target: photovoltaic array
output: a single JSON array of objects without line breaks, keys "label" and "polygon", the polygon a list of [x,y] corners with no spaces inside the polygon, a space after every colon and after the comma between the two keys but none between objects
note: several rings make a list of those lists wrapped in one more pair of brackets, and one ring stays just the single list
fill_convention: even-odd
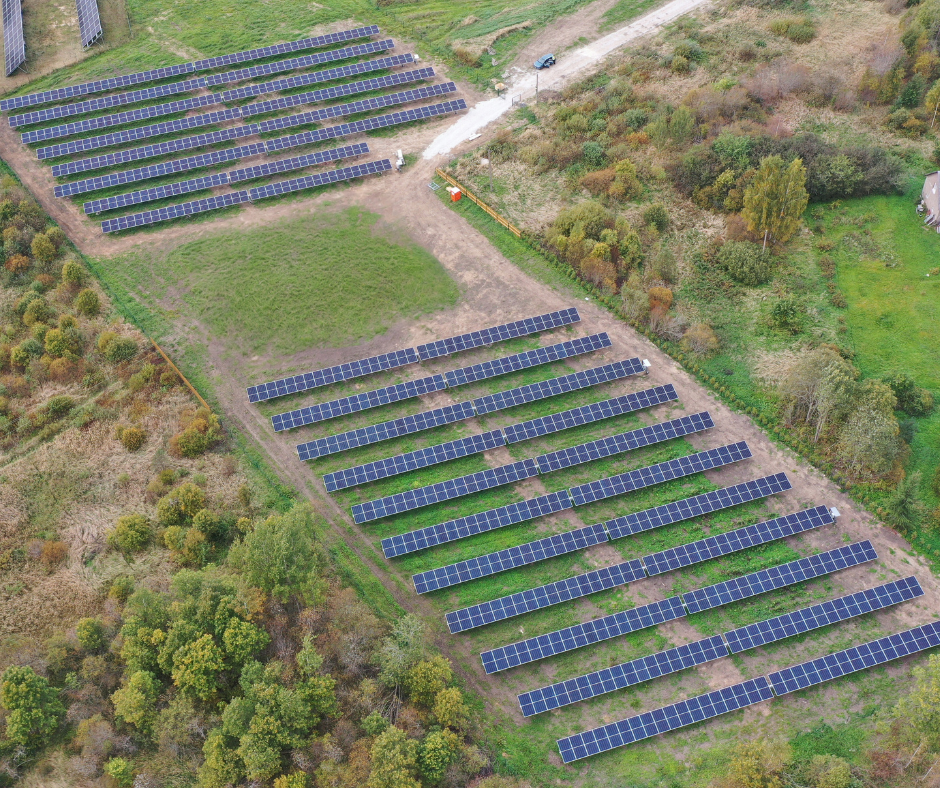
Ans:
[{"label": "photovoltaic array", "polygon": [[782,616],[627,662],[522,694],[518,698],[523,715],[530,716],[648,681],[736,653],[900,603],[923,595],[923,591],[916,579],[912,576],[907,578],[843,597]]},{"label": "photovoltaic array", "polygon": [[558,740],[558,745],[563,762],[568,763],[670,731],[771,699],[774,695],[765,677],[759,677],[659,709],[632,717],[592,730]]},{"label": "photovoltaic array", "polygon": [[21,0],[2,0],[2,15],[4,39],[5,63],[5,76],[11,76],[26,60],[22,15]]},{"label": "photovoltaic array", "polygon": [[352,396],[275,415],[272,419],[274,430],[278,432],[399,401],[419,396],[426,393],[455,387],[479,380],[486,379],[610,347],[611,342],[607,333],[600,333],[478,364]]},{"label": "photovoltaic array", "polygon": [[[393,126],[448,114],[466,109],[467,105],[462,98],[438,104],[416,108],[390,114],[265,141],[143,167],[65,184],[55,187],[55,196],[69,196],[210,166],[215,166],[254,155],[271,154],[297,146],[336,139],[360,132]],[[53,175],[67,175],[76,162],[53,166]]]},{"label": "photovoltaic array", "polygon": [[[499,446],[528,439],[525,430],[517,429],[531,422],[519,424],[458,440],[327,474],[323,477],[327,491],[335,491],[385,478],[483,451]],[[678,397],[672,384],[654,388],[570,410],[556,416],[579,412],[584,417],[576,422],[573,417],[559,419],[553,422],[554,427],[550,431],[555,432],[580,424],[588,423],[674,400]],[[549,429],[533,434],[548,435]],[[509,440],[510,433],[516,440]]]},{"label": "photovoltaic array", "polygon": [[[435,74],[431,67],[369,79],[274,100],[216,111],[105,134],[38,149],[37,154],[40,159],[48,159],[82,152],[217,124],[296,105],[315,103],[432,78]],[[161,115],[188,111],[194,107],[187,108],[182,105],[198,102],[200,106],[224,101],[226,94],[213,94],[213,96],[202,96],[182,102],[138,109],[114,115],[95,118],[24,133],[21,137],[22,142],[31,143],[144,120]],[[334,117],[350,113],[337,111],[322,117]],[[209,102],[212,97],[217,97],[219,102]],[[353,105],[342,105],[347,109]]]},{"label": "photovoltaic array", "polygon": [[76,0],[77,11],[81,44],[84,49],[89,47],[102,36],[103,32],[98,8],[97,0]]},{"label": "photovoltaic array", "polygon": [[[610,535],[609,525],[617,521],[613,520],[538,540],[415,575],[413,579],[418,593],[424,593],[529,564],[610,540],[617,537]],[[782,473],[722,489],[728,506],[753,500],[792,488],[789,479]],[[382,541],[387,559],[399,554],[394,551],[400,546],[395,536]],[[660,553],[643,559],[649,575],[657,572],[650,570],[650,560],[655,570],[661,563]],[[690,514],[682,519],[705,513],[699,510],[696,515]],[[657,509],[651,509],[644,512],[652,514]]]},{"label": "photovoltaic array", "polygon": [[[401,493],[353,506],[352,511],[356,523],[362,523],[519,480],[573,465],[575,461],[565,464],[559,463],[556,452],[545,455]],[[703,412],[636,430],[578,446],[566,450],[566,458],[579,458],[575,462],[585,462],[701,431],[714,426],[709,413]]]},{"label": "photovoltaic array", "polygon": [[220,173],[169,185],[156,187],[123,195],[87,202],[82,207],[87,215],[194,192],[305,168],[366,154],[369,150],[367,143],[357,143],[353,145],[321,151],[293,158],[224,173]]},{"label": "photovoltaic array", "polygon": [[119,89],[201,71],[217,69],[243,62],[251,61],[368,37],[379,33],[379,26],[371,25],[354,29],[270,46],[122,76],[0,100],[0,111],[9,111],[35,105],[63,101],[85,95]]},{"label": "photovoltaic array", "polygon": [[708,693],[665,707],[558,740],[562,761],[568,763],[708,719],[757,703],[932,648],[940,645],[940,620],[866,643],[730,687]]},{"label": "photovoltaic array", "polygon": [[[878,556],[868,540],[746,575],[740,578],[597,619],[485,652],[481,655],[485,672],[493,673],[579,648],[693,613],[800,582],[873,560]],[[704,607],[699,604],[703,598],[710,603]]]},{"label": "photovoltaic array", "polygon": [[272,196],[326,185],[391,170],[392,166],[389,160],[385,159],[351,167],[333,170],[280,183],[265,187],[232,193],[109,220],[102,223],[103,232],[108,233],[164,221]]},{"label": "photovoltaic array", "polygon": [[[408,348],[345,365],[341,365],[248,387],[249,402],[258,402],[305,391],[340,381],[359,377],[379,371],[431,359],[441,354],[427,355],[427,344],[416,348]],[[452,352],[483,346],[579,322],[581,318],[576,308],[561,310],[492,327],[439,341],[450,345],[455,348]]]},{"label": "photovoltaic array", "polygon": [[[653,575],[649,570],[649,561],[656,556],[647,556],[600,569],[590,571],[577,576],[450,613],[445,617],[452,634],[605,590]],[[834,520],[826,507],[817,507],[823,511],[809,510],[737,530],[722,536],[710,537],[695,544],[696,548],[690,553],[698,558],[685,564],[676,564],[674,568],[710,559],[800,533]]]}]

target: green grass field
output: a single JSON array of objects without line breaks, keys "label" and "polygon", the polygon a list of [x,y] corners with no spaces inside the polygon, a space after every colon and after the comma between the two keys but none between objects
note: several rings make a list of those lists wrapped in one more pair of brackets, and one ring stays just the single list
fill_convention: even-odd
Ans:
[{"label": "green grass field", "polygon": [[460,291],[437,261],[423,249],[379,226],[377,216],[359,208],[338,212],[323,211],[269,227],[219,232],[210,237],[165,249],[145,244],[117,260],[107,261],[107,267],[126,280],[127,286],[155,305],[171,292],[179,294],[186,316],[203,324],[214,338],[226,336],[233,347],[241,347],[243,352],[288,354],[312,347],[350,345],[375,337],[399,319],[411,319],[456,302]]}]

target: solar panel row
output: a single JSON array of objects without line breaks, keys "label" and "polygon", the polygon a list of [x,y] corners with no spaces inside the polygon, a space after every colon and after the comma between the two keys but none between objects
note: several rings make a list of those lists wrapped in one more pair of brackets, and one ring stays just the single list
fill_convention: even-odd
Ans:
[{"label": "solar panel row", "polygon": [[567,763],[641,740],[757,703],[932,648],[940,645],[940,620],[939,620],[804,663],[721,690],[711,692],[662,708],[558,740],[562,760]]},{"label": "solar panel row", "polygon": [[[26,59],[23,29],[21,0],[2,0],[2,9],[5,61],[5,75],[10,76],[24,63]],[[1,109],[4,102],[0,102]]]},{"label": "solar panel row", "polygon": [[517,354],[499,359],[400,384],[274,415],[272,421],[275,431],[279,432],[417,396],[430,392],[458,386],[478,380],[485,379],[587,353],[610,346],[612,340],[603,332],[574,340]]},{"label": "solar panel row", "polygon": [[[146,179],[160,177],[182,171],[221,164],[251,155],[270,154],[293,147],[330,140],[349,135],[451,113],[468,108],[462,98],[438,104],[404,111],[265,141],[231,149],[216,151],[180,160],[170,161],[57,186],[54,192],[56,196],[63,197]],[[72,175],[88,169],[120,163],[119,158],[130,151],[111,154],[95,158],[53,165],[52,174],[57,177]],[[211,133],[202,137],[212,137],[213,142],[224,142],[232,132],[237,137],[245,134],[238,129],[254,128],[246,126]],[[141,150],[161,150],[161,145],[155,145]],[[86,162],[92,162],[94,166],[87,166]]]},{"label": "solar panel row", "polygon": [[[25,132],[21,136],[21,142],[32,143],[117,126],[233,101],[240,101],[267,93],[290,89],[348,77],[414,62],[414,55],[409,53],[360,62],[322,71],[307,73],[216,93],[204,94],[162,104],[133,109],[125,112],[91,118],[72,123]],[[150,100],[206,87],[204,77],[184,82],[169,84],[80,103],[65,105],[9,118],[12,125],[18,127],[133,103],[145,99]],[[277,98],[273,102],[290,102],[276,108],[337,98],[360,91],[349,89],[360,83],[349,83],[313,92]],[[238,118],[269,111],[266,106],[272,102],[259,102],[238,108]],[[133,130],[138,135],[135,139],[178,130],[168,125],[164,131],[159,130],[160,124]],[[314,93],[323,94],[321,98],[301,100]],[[104,143],[84,148],[104,147]]]},{"label": "solar panel row", "polygon": [[83,49],[88,48],[103,35],[97,0],[76,0],[81,44]]},{"label": "solar panel row", "polygon": [[521,694],[518,698],[524,716],[530,716],[631,686],[726,656],[893,605],[920,596],[924,593],[914,576],[816,605],[782,616],[627,662]]},{"label": "solar panel row", "polygon": [[0,111],[8,111],[34,105],[62,101],[84,95],[118,89],[233,64],[359,39],[379,34],[379,26],[371,25],[344,31],[293,41],[202,60],[101,80],[0,100]]},{"label": "solar panel row", "polygon": [[773,693],[765,677],[759,677],[720,690],[716,690],[654,711],[638,715],[585,732],[557,740],[563,762],[568,763],[629,744],[749,706],[773,698]]},{"label": "solar panel row", "polygon": [[[245,78],[241,71],[210,77],[196,77],[182,82],[165,84],[44,109],[11,117],[10,126],[20,127],[89,113],[204,89]],[[89,131],[113,125],[108,119],[120,118],[118,125],[130,122],[137,122],[165,113],[160,107],[175,107],[172,112],[183,112],[225,101],[242,100],[251,96],[253,87],[247,86],[233,90],[191,98],[159,107],[135,109],[123,114],[83,120],[74,123],[26,133],[23,137],[23,142],[32,142]],[[315,65],[383,51],[395,46],[390,39],[327,52],[312,56],[269,64],[277,72],[304,65]],[[332,69],[337,76],[341,69]],[[158,111],[153,115],[149,114],[151,110]],[[279,80],[286,85],[289,80]]]},{"label": "solar panel row", "polygon": [[[104,233],[109,233],[200,213],[271,196],[269,192],[270,187],[263,187],[214,197],[104,221],[101,226]],[[391,162],[386,159],[314,175],[275,185],[280,188],[280,193],[316,187],[391,170]]]},{"label": "solar panel row", "polygon": [[[407,472],[419,468],[480,452],[509,442],[505,436],[511,430],[515,436],[520,434],[517,429],[520,425],[513,426],[448,443],[327,474],[323,477],[328,491],[334,491]],[[581,424],[607,418],[676,399],[675,389],[670,385],[654,388],[563,412],[569,414],[582,410],[587,418]],[[572,419],[559,419],[557,428],[553,432],[576,425]],[[487,436],[485,441],[477,440]]]},{"label": "solar panel row", "polygon": [[[327,455],[456,422],[478,415],[477,406],[489,405],[490,399],[485,397],[472,401],[467,401],[311,441],[298,445],[297,448],[301,461]],[[638,374],[645,370],[640,358],[633,358],[504,392],[498,402],[506,402],[505,407],[510,407],[514,404],[539,400],[561,393],[587,388],[598,384]],[[484,412],[491,412],[500,408],[493,407]]]},{"label": "solar panel row", "polygon": [[[456,479],[427,486],[353,506],[352,512],[356,523],[362,523],[452,498],[552,471],[564,466],[543,463],[543,459],[554,455],[544,455],[535,458],[487,470]],[[598,456],[606,456],[697,432],[713,426],[709,414],[704,413],[687,416],[657,425],[642,428],[610,439],[609,451]],[[445,497],[441,497],[443,491],[454,485],[459,489],[467,488],[465,492],[449,494]],[[527,465],[525,475],[516,475],[511,469],[523,464]],[[486,486],[478,486],[478,480],[488,479]],[[588,447],[593,444],[581,444]]]},{"label": "solar panel row", "polygon": [[[539,561],[551,557],[574,551],[612,538],[607,531],[611,521],[594,525],[560,534],[425,572],[412,576],[418,593],[424,593]],[[778,474],[782,479],[775,477],[766,477],[722,490],[732,499],[739,503],[791,488],[785,474]],[[382,541],[386,557],[391,558],[398,554],[394,552],[395,536]],[[650,571],[651,561],[654,569],[662,554],[656,554],[643,559],[648,574],[657,573]],[[736,494],[735,488],[741,488],[742,493],[751,490],[765,490],[761,495],[743,497]],[[777,484],[772,488],[761,483],[772,478]],[[588,529],[593,540],[584,542]]]},{"label": "solar panel row", "polygon": [[[304,391],[353,377],[392,367],[381,366],[353,375],[343,372],[343,377],[335,377],[345,365],[306,373],[248,387],[249,402],[257,402]],[[529,318],[525,318],[510,324],[488,328],[473,334],[484,334],[495,337],[488,344],[535,333],[581,321],[577,308],[569,308]],[[408,361],[403,363],[413,363],[423,360],[415,347],[393,352],[407,355]],[[442,342],[454,341],[461,338],[456,337]],[[368,359],[364,362],[353,362],[362,364],[372,361]]]},{"label": "solar panel row", "polygon": [[220,173],[176,183],[87,202],[83,204],[83,211],[88,215],[151,201],[244,181],[273,174],[290,171],[366,154],[369,150],[367,143],[357,143],[353,145],[331,149],[283,160],[266,165],[241,169],[226,173]]},{"label": "solar panel row", "polygon": [[[700,597],[712,598],[715,589],[728,584],[713,586],[614,614],[485,652],[481,656],[485,672],[492,673],[552,656],[693,613],[706,608],[698,606],[696,602]],[[737,583],[737,589],[746,589],[746,593],[734,594],[722,593],[716,597],[713,607],[860,564],[875,559],[877,555],[870,541],[866,540],[786,564],[746,575],[728,583]]]},{"label": "solar panel row", "polygon": [[[447,614],[446,619],[452,634],[572,599],[612,588],[632,581],[646,578],[649,574],[645,564],[650,556],[591,571],[568,579]],[[726,535],[727,539],[715,537],[710,549],[701,546],[709,540],[698,542],[699,549],[691,554],[699,556],[697,560],[702,561],[799,533],[823,524],[822,519],[807,516],[807,511],[734,531]],[[568,590],[565,597],[555,593],[560,584]]]}]

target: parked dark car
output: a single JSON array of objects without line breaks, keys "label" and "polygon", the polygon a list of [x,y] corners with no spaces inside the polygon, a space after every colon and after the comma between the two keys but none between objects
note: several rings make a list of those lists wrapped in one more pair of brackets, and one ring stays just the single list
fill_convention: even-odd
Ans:
[{"label": "parked dark car", "polygon": [[534,67],[538,70],[551,67],[555,64],[555,59],[553,54],[546,54],[541,57],[534,63]]}]

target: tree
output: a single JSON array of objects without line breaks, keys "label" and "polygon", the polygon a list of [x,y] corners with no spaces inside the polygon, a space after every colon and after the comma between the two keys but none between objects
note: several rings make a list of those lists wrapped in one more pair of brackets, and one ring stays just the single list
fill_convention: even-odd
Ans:
[{"label": "tree", "polygon": [[152,672],[140,670],[133,673],[124,686],[113,693],[111,698],[115,711],[115,716],[120,720],[144,733],[150,732],[157,717],[157,710],[156,706],[160,690],[160,683]]},{"label": "tree", "polygon": [[916,526],[920,519],[922,511],[919,495],[921,475],[918,471],[906,476],[899,482],[895,490],[885,503],[885,520],[903,534],[909,533]]},{"label": "tree", "polygon": [[96,316],[100,311],[101,306],[98,294],[90,288],[86,288],[79,293],[75,302],[75,309],[80,314],[91,317]]},{"label": "tree", "polygon": [[447,768],[457,757],[459,742],[457,735],[453,731],[447,730],[429,732],[422,742],[418,754],[418,765],[422,776],[426,782],[432,785],[439,783],[445,775]]},{"label": "tree", "polygon": [[430,659],[419,662],[410,668],[405,680],[405,684],[413,703],[428,708],[432,706],[438,693],[449,685],[453,680],[453,674],[449,660],[440,655],[435,655]]},{"label": "tree", "polygon": [[768,242],[785,243],[798,230],[802,215],[808,203],[808,194],[806,190],[806,171],[801,158],[795,159],[787,166],[779,156],[771,156],[762,159],[757,173],[744,193],[744,204],[742,215],[750,231],[763,234],[763,248],[766,249]]},{"label": "tree", "polygon": [[450,687],[442,690],[436,695],[433,708],[433,713],[438,722],[442,726],[459,730],[463,728],[467,721],[468,715],[468,710],[464,701],[462,693],[458,687]]},{"label": "tree", "polygon": [[104,772],[122,788],[130,788],[134,783],[134,773],[132,764],[123,758],[118,757],[110,759],[105,765]]},{"label": "tree", "polygon": [[371,750],[372,770],[365,788],[420,788],[420,783],[417,779],[417,764],[418,743],[408,739],[404,731],[393,726],[376,738]]},{"label": "tree", "polygon": [[79,643],[82,649],[89,652],[96,652],[103,648],[106,643],[105,632],[102,622],[96,618],[84,618],[79,620],[76,626],[76,632]]},{"label": "tree", "polygon": [[294,593],[310,598],[318,594],[322,586],[321,571],[325,562],[311,508],[307,505],[298,504],[285,514],[273,515],[258,525],[229,553],[233,564],[245,572],[247,582],[284,602]]},{"label": "tree", "polygon": [[173,656],[172,678],[175,684],[181,691],[189,693],[203,700],[208,700],[218,689],[218,675],[225,667],[223,654],[210,635],[205,634],[197,639],[180,647]]},{"label": "tree", "polygon": [[849,471],[856,475],[865,473],[877,476],[890,470],[900,450],[899,426],[894,414],[896,399],[888,386],[878,381],[866,381],[853,410],[839,434],[838,448],[840,456]]},{"label": "tree", "polygon": [[277,777],[274,781],[274,788],[308,788],[309,784],[309,779],[307,774],[303,772],[295,772]]},{"label": "tree", "polygon": [[108,536],[108,545],[122,554],[128,562],[131,555],[144,549],[149,543],[153,534],[152,526],[147,518],[142,514],[125,515],[119,518],[115,527]]},{"label": "tree", "polygon": [[423,623],[415,615],[409,614],[397,620],[392,632],[383,642],[376,653],[376,661],[379,667],[379,681],[387,686],[394,687],[404,683],[412,666],[421,659],[425,648],[425,632]]},{"label": "tree", "polygon": [[243,664],[268,645],[270,638],[267,633],[250,623],[238,618],[234,618],[229,621],[222,638],[225,652],[231,661],[238,665]]},{"label": "tree", "polygon": [[8,739],[30,749],[42,744],[46,738],[54,732],[65,709],[58,697],[58,692],[50,686],[48,680],[37,675],[31,667],[14,665],[5,670],[0,681],[0,703],[7,712],[6,721],[6,734]]},{"label": "tree", "polygon": [[788,421],[802,420],[806,423],[815,425],[814,441],[818,439],[826,427],[846,414],[857,396],[858,370],[831,348],[821,347],[803,355],[789,367],[780,379],[779,388],[785,403],[784,415]]},{"label": "tree", "polygon": [[899,701],[895,709],[895,717],[903,722],[903,728],[911,731],[933,749],[940,741],[940,654],[931,654],[925,666],[915,667],[912,671],[915,683],[909,693]]}]

